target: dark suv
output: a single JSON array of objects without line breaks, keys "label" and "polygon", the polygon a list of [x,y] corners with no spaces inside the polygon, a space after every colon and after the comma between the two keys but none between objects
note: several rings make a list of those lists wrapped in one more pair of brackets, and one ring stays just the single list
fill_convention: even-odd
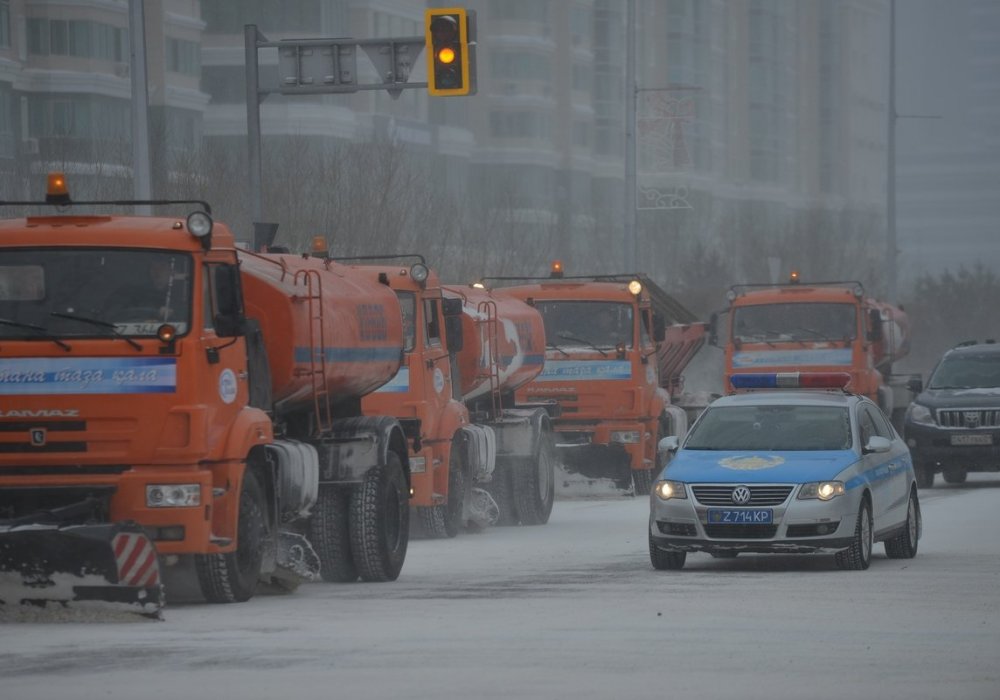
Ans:
[{"label": "dark suv", "polygon": [[1000,344],[988,340],[982,343],[972,341],[961,344],[944,353],[931,373],[925,389],[917,379],[910,388],[918,394],[906,411],[904,434],[912,455],[918,486],[925,489],[933,485],[935,473],[941,471],[947,483],[963,483],[969,471],[1000,471]]}]

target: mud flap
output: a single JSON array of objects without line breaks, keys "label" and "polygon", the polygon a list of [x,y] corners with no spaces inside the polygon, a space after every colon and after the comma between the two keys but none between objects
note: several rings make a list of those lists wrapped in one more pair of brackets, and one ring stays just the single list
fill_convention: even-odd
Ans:
[{"label": "mud flap", "polygon": [[58,526],[54,525],[23,525],[12,527],[0,526],[0,602],[6,605],[87,602],[99,603],[153,617],[159,617],[165,598],[155,545],[138,524],[126,523]]}]

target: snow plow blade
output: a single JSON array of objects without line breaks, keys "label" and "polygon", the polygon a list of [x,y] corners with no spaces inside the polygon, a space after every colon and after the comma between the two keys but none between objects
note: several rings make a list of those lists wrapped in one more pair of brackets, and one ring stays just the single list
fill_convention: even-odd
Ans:
[{"label": "snow plow blade", "polygon": [[83,602],[158,618],[165,598],[155,546],[140,526],[133,523],[87,525],[51,525],[29,524],[10,527],[0,526],[0,602],[4,605],[32,604],[42,606],[50,602],[70,605]]}]

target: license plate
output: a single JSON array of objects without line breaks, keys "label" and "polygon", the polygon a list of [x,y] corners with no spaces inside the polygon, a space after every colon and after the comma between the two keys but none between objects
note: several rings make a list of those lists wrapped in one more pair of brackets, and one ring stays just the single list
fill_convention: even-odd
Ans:
[{"label": "license plate", "polygon": [[967,434],[963,435],[952,435],[950,439],[952,445],[993,445],[993,436],[990,434]]},{"label": "license plate", "polygon": [[727,509],[709,508],[708,513],[708,524],[771,524],[773,521],[773,509]]}]

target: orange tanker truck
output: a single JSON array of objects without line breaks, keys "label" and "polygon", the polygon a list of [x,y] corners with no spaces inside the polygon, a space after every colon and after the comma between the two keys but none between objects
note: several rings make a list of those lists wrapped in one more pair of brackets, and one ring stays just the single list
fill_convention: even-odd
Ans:
[{"label": "orange tanker truck", "polygon": [[[253,595],[260,581],[287,589],[314,578],[339,581],[396,579],[404,562],[409,532],[409,460],[402,425],[391,417],[363,415],[360,400],[396,375],[402,358],[402,321],[393,290],[335,263],[294,255],[258,254],[238,249],[228,228],[211,220],[207,203],[185,218],[77,214],[61,176],[50,176],[50,191],[45,203],[5,202],[1,205],[55,204],[69,212],[0,221],[0,597],[3,602],[94,599],[117,601],[156,615],[163,602],[162,565],[185,564],[210,602],[244,601]],[[98,202],[93,205],[144,204],[140,202]]]},{"label": "orange tanker truck", "polygon": [[900,431],[902,419],[911,397],[908,384],[913,375],[892,375],[892,364],[906,356],[909,349],[909,323],[902,309],[869,297],[858,281],[844,281],[804,283],[794,271],[788,284],[747,284],[733,286],[728,293],[728,318],[724,329],[717,315],[712,321],[711,343],[725,348],[724,387],[730,388],[730,378],[734,373],[815,372],[847,372],[852,377],[847,389],[875,400]]},{"label": "orange tanker truck", "polygon": [[492,524],[542,524],[548,521],[554,498],[554,468],[549,411],[555,409],[554,403],[525,405],[514,402],[514,391],[541,373],[543,363],[544,331],[539,313],[517,299],[496,297],[482,289],[442,285],[438,276],[419,255],[339,258],[373,280],[384,280],[398,295],[403,315],[405,355],[402,367],[391,381],[362,400],[364,411],[396,416],[402,424],[409,440],[413,490],[411,504],[424,533],[432,537],[453,537],[464,527],[479,529]]},{"label": "orange tanker truck", "polygon": [[[486,279],[496,283],[524,282],[494,289],[495,296],[519,299],[536,309],[542,316],[546,342],[544,369],[536,378],[518,389],[517,398],[524,403],[555,401],[560,407],[559,417],[553,419],[558,460],[567,473],[581,475],[589,485],[596,480],[610,480],[615,489],[647,494],[658,466],[657,442],[666,435],[684,436],[688,423],[687,411],[672,402],[670,393],[682,386],[680,373],[704,342],[705,324],[695,322],[695,316],[644,275],[564,276],[561,265],[556,262],[549,278],[502,277]],[[573,491],[572,479],[565,481],[567,494]]]}]

